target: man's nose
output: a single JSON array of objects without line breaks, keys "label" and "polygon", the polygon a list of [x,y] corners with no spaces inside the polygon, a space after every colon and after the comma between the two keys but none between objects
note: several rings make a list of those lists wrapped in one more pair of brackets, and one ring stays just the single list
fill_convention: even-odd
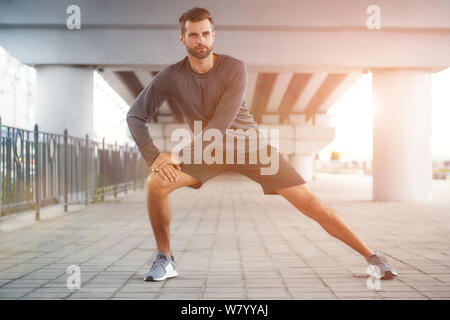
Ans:
[{"label": "man's nose", "polygon": [[199,42],[200,44],[204,44],[206,41],[206,37],[205,37],[201,35],[200,34]]}]

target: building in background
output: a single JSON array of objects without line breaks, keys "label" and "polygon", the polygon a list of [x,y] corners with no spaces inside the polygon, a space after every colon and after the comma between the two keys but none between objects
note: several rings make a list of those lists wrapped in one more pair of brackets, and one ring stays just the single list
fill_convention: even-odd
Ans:
[{"label": "building in background", "polygon": [[35,69],[19,62],[0,46],[0,115],[2,119],[2,123],[9,126],[30,129],[33,127],[33,114],[35,99],[35,82],[36,74]]},{"label": "building in background", "polygon": [[124,144],[126,143],[134,145],[135,144],[130,132],[126,123],[126,114],[130,107],[124,100],[102,77],[96,70],[94,74],[94,140],[99,141],[104,138],[106,143],[113,143],[117,141],[118,144]]},{"label": "building in background", "polygon": [[[3,125],[25,129],[32,130],[35,124],[34,115],[34,108],[36,93],[36,72],[35,68],[23,64],[1,47],[0,48],[0,114]],[[99,141],[105,136],[105,143],[116,143],[121,144],[130,143],[134,144],[125,122],[125,116],[129,106],[103,79],[96,71],[94,77],[94,135],[93,139]]]}]

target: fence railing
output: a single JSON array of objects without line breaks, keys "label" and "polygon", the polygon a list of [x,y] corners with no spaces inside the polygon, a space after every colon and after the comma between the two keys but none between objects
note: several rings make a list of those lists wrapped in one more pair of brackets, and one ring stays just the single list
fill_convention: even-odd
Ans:
[{"label": "fence railing", "polygon": [[0,187],[0,202],[1,216],[26,210],[35,210],[36,221],[40,218],[40,208],[49,204],[63,203],[65,212],[70,204],[79,203],[87,204],[103,201],[105,196],[112,194],[116,197],[119,192],[126,192],[130,189],[144,188],[144,183],[148,173],[147,165],[140,155],[136,146],[130,147],[128,145],[106,144],[104,137],[102,142],[93,141],[86,135],[85,139],[69,136],[66,129],[63,134],[40,132],[37,123],[32,131],[2,125],[0,117]]}]

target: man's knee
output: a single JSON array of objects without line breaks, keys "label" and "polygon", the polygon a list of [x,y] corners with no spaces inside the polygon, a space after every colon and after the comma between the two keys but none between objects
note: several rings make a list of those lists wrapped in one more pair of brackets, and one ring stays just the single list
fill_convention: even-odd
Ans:
[{"label": "man's knee", "polygon": [[165,180],[157,173],[152,172],[148,177],[146,183],[147,188],[147,192],[149,195],[158,196],[164,196],[170,193],[170,187],[169,189],[170,182],[166,180]]}]

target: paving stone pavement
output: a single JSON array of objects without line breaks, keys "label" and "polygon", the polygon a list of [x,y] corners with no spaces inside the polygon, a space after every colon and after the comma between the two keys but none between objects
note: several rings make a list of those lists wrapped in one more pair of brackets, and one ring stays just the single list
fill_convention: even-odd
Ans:
[{"label": "paving stone pavement", "polygon": [[[362,176],[316,174],[317,180],[308,183],[310,189],[345,218],[370,247],[386,255],[400,274],[399,278],[380,282],[380,289],[369,289],[366,261],[350,248],[329,235],[315,222],[299,212],[281,196],[263,195],[261,187],[246,177],[233,174],[224,174],[210,181],[199,190],[180,188],[170,195],[172,213],[171,244],[180,276],[163,282],[145,282],[142,277],[148,269],[146,263],[154,257],[156,248],[147,213],[145,190],[139,190],[124,197],[98,204],[17,230],[0,234],[0,299],[291,299],[450,299],[450,181],[433,181],[434,199],[433,203],[371,202],[371,178]],[[67,267],[75,264],[81,269],[81,288],[74,290],[67,289]]]}]

